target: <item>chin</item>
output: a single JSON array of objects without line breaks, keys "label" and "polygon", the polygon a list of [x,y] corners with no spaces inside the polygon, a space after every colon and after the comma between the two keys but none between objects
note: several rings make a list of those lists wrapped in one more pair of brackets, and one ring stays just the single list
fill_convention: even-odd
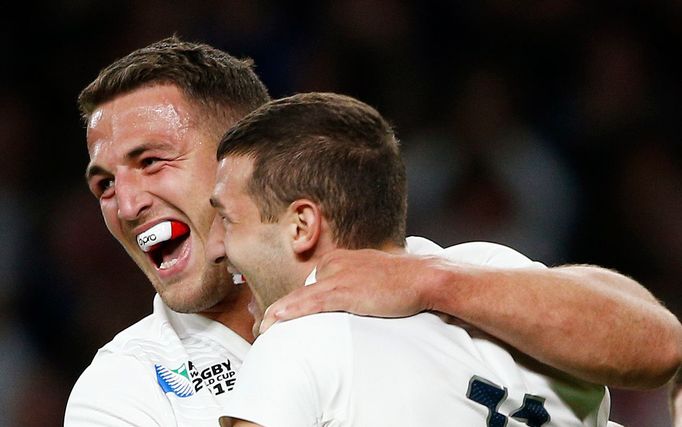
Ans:
[{"label": "chin", "polygon": [[198,287],[195,283],[180,282],[169,286],[161,290],[157,288],[158,293],[166,305],[174,311],[181,313],[197,313],[207,311],[225,299],[227,295],[227,286],[214,282],[200,281]]}]

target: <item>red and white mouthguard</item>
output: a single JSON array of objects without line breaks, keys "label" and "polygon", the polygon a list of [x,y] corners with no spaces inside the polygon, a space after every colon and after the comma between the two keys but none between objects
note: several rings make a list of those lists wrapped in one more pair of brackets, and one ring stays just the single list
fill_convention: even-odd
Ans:
[{"label": "red and white mouthguard", "polygon": [[182,222],[174,221],[165,221],[155,225],[149,229],[137,235],[137,243],[141,250],[145,252],[149,252],[155,248],[159,244],[173,239],[186,234],[189,230],[188,226]]}]

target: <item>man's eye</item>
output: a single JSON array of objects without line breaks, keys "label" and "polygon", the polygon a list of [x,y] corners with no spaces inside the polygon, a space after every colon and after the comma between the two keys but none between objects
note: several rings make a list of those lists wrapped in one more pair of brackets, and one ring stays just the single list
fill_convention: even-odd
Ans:
[{"label": "man's eye", "polygon": [[162,160],[162,159],[155,157],[148,157],[141,160],[142,165],[145,167],[151,166],[158,162]]},{"label": "man's eye", "polygon": [[113,191],[114,183],[114,179],[110,178],[106,178],[108,179],[103,179],[97,182],[97,189],[99,193],[99,197],[102,198],[102,197],[106,197]]}]

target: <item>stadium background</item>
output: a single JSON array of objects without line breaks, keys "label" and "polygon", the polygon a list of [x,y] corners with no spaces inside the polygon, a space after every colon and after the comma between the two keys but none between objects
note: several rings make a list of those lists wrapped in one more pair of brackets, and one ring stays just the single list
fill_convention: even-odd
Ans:
[{"label": "stadium background", "polygon": [[[187,40],[208,42],[237,56],[251,56],[273,97],[311,90],[337,91],[353,95],[377,107],[396,127],[404,149],[410,180],[410,233],[425,235],[444,245],[473,239],[503,242],[546,264],[593,263],[616,269],[639,280],[680,317],[682,306],[678,284],[682,269],[682,164],[680,160],[682,1],[631,1],[609,2],[487,0],[467,2],[357,0],[280,2],[207,0],[201,2],[64,0],[41,3],[18,2],[3,11],[0,119],[0,426],[61,426],[63,410],[71,385],[102,343],[151,310],[151,287],[103,226],[96,200],[88,192],[82,175],[87,161],[83,128],[74,102],[78,92],[108,63],[132,50],[174,33]],[[665,388],[649,392],[613,390],[613,419],[631,426],[669,427]]]}]

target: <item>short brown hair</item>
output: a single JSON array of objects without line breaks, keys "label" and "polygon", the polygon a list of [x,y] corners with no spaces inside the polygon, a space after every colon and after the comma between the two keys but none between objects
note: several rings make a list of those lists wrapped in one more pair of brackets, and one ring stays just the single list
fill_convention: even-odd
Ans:
[{"label": "short brown hair", "polygon": [[181,41],[178,37],[173,36],[134,51],[101,70],[97,78],[82,91],[78,98],[78,105],[83,118],[87,120],[96,107],[118,96],[142,87],[160,84],[172,84],[180,88],[188,99],[223,115],[228,114],[237,119],[270,100],[266,87],[255,73],[251,59],[240,60],[220,50],[205,44]]},{"label": "short brown hair", "polygon": [[329,93],[309,93],[296,95],[270,102],[251,113],[235,125],[221,140],[217,155],[219,161],[227,156],[248,156],[254,158],[254,168],[248,190],[258,206],[263,221],[273,222],[291,202],[305,197],[319,204],[330,225],[335,243],[344,249],[377,248],[389,242],[404,246],[407,201],[405,169],[393,130],[375,109],[351,97]]}]

